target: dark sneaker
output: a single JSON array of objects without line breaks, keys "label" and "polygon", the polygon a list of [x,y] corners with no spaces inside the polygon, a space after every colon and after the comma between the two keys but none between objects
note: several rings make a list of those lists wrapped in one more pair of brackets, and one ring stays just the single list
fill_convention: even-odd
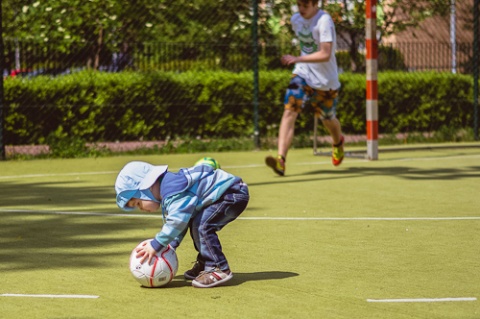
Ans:
[{"label": "dark sneaker", "polygon": [[184,277],[189,280],[194,280],[204,269],[205,265],[199,261],[197,260],[194,264],[192,268],[193,269],[188,270],[184,273]]},{"label": "dark sneaker", "polygon": [[335,166],[337,166],[341,164],[343,160],[344,156],[344,146],[343,148],[344,142],[344,138],[342,135],[340,143],[336,145],[333,145],[332,156],[332,164]]},{"label": "dark sneaker", "polygon": [[276,159],[272,156],[267,156],[265,159],[266,165],[273,169],[275,173],[276,173],[281,176],[284,176],[285,172],[285,161],[281,155],[278,155]]},{"label": "dark sneaker", "polygon": [[213,269],[201,272],[198,277],[197,277],[192,281],[192,285],[197,288],[208,288],[217,286],[229,280],[233,277],[233,273],[229,270],[220,270],[218,267]]}]

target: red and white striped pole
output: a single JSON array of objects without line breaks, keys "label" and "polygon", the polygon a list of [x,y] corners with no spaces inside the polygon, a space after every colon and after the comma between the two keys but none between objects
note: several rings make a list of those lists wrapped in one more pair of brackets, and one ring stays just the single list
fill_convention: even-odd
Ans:
[{"label": "red and white striped pole", "polygon": [[378,55],[378,45],[376,35],[376,10],[377,0],[366,0],[366,103],[367,151],[367,158],[370,160],[378,160],[378,88],[377,77],[378,65],[377,61]]}]

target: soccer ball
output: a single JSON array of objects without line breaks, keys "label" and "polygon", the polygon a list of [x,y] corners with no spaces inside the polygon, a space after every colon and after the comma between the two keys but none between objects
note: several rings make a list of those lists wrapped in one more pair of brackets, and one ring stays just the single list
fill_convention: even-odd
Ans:
[{"label": "soccer ball", "polygon": [[153,239],[148,239],[139,244],[132,252],[130,256],[130,270],[134,278],[144,287],[159,287],[164,286],[171,282],[178,270],[178,259],[175,250],[170,245],[163,249],[154,256],[150,264],[148,264],[146,260],[142,265],[140,262],[141,258],[136,258],[136,248],[145,245]]},{"label": "soccer ball", "polygon": [[215,169],[217,169],[221,168],[220,164],[218,161],[211,157],[204,157],[200,159],[194,164],[194,166],[201,165],[206,165],[210,166]]}]

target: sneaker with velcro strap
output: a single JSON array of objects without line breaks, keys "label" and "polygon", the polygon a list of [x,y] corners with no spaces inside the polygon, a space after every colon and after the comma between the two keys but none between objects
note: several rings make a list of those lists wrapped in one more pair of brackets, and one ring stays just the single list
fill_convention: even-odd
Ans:
[{"label": "sneaker with velcro strap", "polygon": [[203,271],[192,281],[192,286],[199,288],[209,288],[217,286],[222,284],[229,280],[233,277],[233,273],[229,270],[221,270],[217,267],[212,269]]}]

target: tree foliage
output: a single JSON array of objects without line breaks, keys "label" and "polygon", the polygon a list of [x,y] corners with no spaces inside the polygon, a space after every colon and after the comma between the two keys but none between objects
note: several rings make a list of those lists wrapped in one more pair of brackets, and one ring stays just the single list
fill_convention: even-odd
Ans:
[{"label": "tree foliage", "polygon": [[[54,45],[53,51],[63,54],[74,54],[77,59],[83,51],[87,65],[98,68],[102,54],[111,54],[111,52],[131,53],[134,46],[149,42],[214,43],[225,45],[224,55],[229,54],[230,44],[250,44],[253,19],[252,12],[252,1],[208,0],[177,0],[173,1],[155,0],[3,0],[4,40],[28,41]],[[449,7],[444,0],[380,0],[377,8],[379,37],[404,30],[407,27],[414,27],[430,16],[447,14]],[[337,25],[337,32],[342,40],[348,44],[352,62],[357,68],[359,63],[358,48],[364,40],[365,31],[365,0],[320,0],[320,6],[331,14]],[[281,42],[290,42],[293,38],[289,20],[297,1],[293,0],[258,0],[258,41],[266,45]]]},{"label": "tree foliage", "polygon": [[[449,12],[450,7],[445,0],[426,0],[422,1],[414,0],[379,0],[376,8],[377,20],[377,36],[380,41],[382,37],[397,33],[404,30],[408,27],[418,27],[421,22],[430,17],[438,15],[445,15]],[[321,4],[322,8],[331,14],[336,24],[337,34],[344,42],[348,44],[352,66],[352,70],[360,71],[361,64],[358,52],[358,48],[365,40],[365,18],[366,4],[364,0],[333,0],[329,1],[323,0]]]}]

